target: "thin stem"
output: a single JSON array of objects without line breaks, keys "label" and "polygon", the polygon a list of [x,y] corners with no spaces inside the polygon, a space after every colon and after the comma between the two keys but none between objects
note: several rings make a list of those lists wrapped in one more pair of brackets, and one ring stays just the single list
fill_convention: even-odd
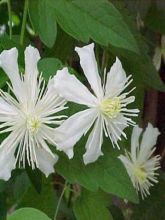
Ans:
[{"label": "thin stem", "polygon": [[66,181],[63,189],[59,198],[56,209],[54,217],[54,220],[58,219],[57,218],[58,213],[61,203],[63,196],[67,187],[67,181]]},{"label": "thin stem", "polygon": [[7,0],[8,13],[9,19],[9,36],[11,40],[12,38],[12,16],[11,5],[11,1],[9,0]]},{"label": "thin stem", "polygon": [[28,8],[28,0],[25,0],[24,7],[23,18],[21,30],[20,39],[20,44],[23,45],[24,41],[24,37],[26,25],[27,16]]}]

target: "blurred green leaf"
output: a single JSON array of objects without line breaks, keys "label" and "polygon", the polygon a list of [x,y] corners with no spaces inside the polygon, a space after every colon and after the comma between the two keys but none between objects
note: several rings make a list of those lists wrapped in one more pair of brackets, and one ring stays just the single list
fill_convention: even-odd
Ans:
[{"label": "blurred green leaf", "polygon": [[[56,205],[57,203],[57,198],[52,185],[49,179],[43,177],[42,185],[42,189],[40,193],[36,192],[35,188],[32,186],[30,187],[24,195],[24,196],[19,206],[20,207],[32,207],[40,210],[47,214],[48,216],[52,218],[54,214]],[[34,170],[33,172],[35,172]]]},{"label": "blurred green leaf", "polygon": [[27,166],[26,168],[27,174],[32,184],[37,192],[40,193],[42,188],[42,174],[40,170],[39,169],[35,169],[35,173],[34,171],[31,167]]},{"label": "blurred green leaf", "polygon": [[165,182],[164,180],[160,180],[159,184],[154,186],[150,191],[151,195],[150,195],[146,198],[139,203],[141,204],[135,205],[133,207],[133,214],[131,218],[131,220],[163,220],[165,215]]},{"label": "blurred green leaf", "polygon": [[0,193],[0,220],[6,220],[7,209],[6,204],[6,197],[5,193]]},{"label": "blurred green leaf", "polygon": [[148,12],[146,16],[144,21],[146,26],[152,30],[158,32],[162,34],[165,34],[165,10],[161,10],[156,7],[156,5],[153,5]]},{"label": "blurred green leaf", "polygon": [[75,215],[77,220],[113,220],[112,216],[110,213],[110,212],[106,206],[107,206],[104,196],[99,192],[95,193],[85,190],[81,192],[81,196],[75,201],[73,209]]},{"label": "blurred green leaf", "polygon": [[56,39],[57,31],[57,27],[55,17],[53,11],[51,7],[49,7],[48,2],[47,0],[30,0],[29,3],[30,4],[29,9],[30,14],[32,23],[36,32],[38,33],[41,40],[47,47],[51,48],[54,44]]},{"label": "blurred green leaf", "polygon": [[38,66],[39,70],[42,74],[42,75],[46,81],[48,81],[50,77],[54,75],[55,74],[57,70],[61,69],[63,66],[60,60],[55,58],[45,58],[41,59],[38,63]]},{"label": "blurred green leaf", "polygon": [[23,208],[18,210],[17,210],[12,214],[8,216],[7,220],[49,220],[51,219],[42,212],[36,209],[30,208]]}]

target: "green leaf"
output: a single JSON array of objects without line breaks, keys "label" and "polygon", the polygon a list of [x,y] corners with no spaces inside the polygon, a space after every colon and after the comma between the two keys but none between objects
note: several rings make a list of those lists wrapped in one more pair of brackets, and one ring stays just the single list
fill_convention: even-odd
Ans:
[{"label": "green leaf", "polygon": [[106,0],[74,0],[70,1],[66,0],[49,0],[47,2],[51,8],[54,8],[54,11],[57,21],[63,30],[73,37],[84,42],[88,42],[90,38],[91,38],[100,44],[106,46],[110,44],[116,47],[124,48],[133,51],[139,54],[139,50],[136,42],[126,23],[124,21],[122,16],[118,10],[114,6],[114,5]]},{"label": "green leaf", "polygon": [[44,58],[42,59],[38,62],[38,66],[39,70],[42,74],[42,75],[46,81],[48,81],[50,77],[54,75],[55,74],[57,70],[61,69],[63,65],[62,64],[60,60],[55,58]]},{"label": "green leaf", "polygon": [[7,209],[6,202],[6,197],[5,193],[0,193],[0,220],[6,220]]},{"label": "green leaf", "polygon": [[40,193],[42,188],[42,174],[40,170],[39,169],[35,169],[35,173],[34,170],[30,169],[32,168],[28,166],[26,168],[27,174],[32,184],[37,192]]},{"label": "green leaf", "polygon": [[[49,179],[44,177],[43,178],[42,185],[42,189],[40,193],[37,193],[34,187],[32,186],[30,187],[24,195],[19,207],[32,207],[40,210],[47,214],[51,219],[54,216],[55,208],[57,204],[57,198],[54,191],[51,183]],[[34,170],[33,172],[35,172]]]},{"label": "green leaf", "polygon": [[150,196],[149,196],[140,202],[140,204],[136,205],[134,205],[133,210],[133,214],[131,218],[131,220],[163,220],[165,215],[165,206],[164,208],[165,200],[165,193],[164,189],[165,185],[165,181],[164,180],[160,180],[160,182],[152,188],[151,188],[150,192]]},{"label": "green leaf", "polygon": [[77,220],[111,220],[113,219],[107,207],[106,207],[107,205],[103,194],[99,192],[95,193],[84,190],[83,192],[82,190],[81,196],[75,201],[73,209],[75,215]]},{"label": "green leaf", "polygon": [[14,213],[9,216],[8,216],[7,220],[49,220],[51,219],[42,212],[36,209],[30,208],[21,208],[23,209],[19,209],[14,212]]},{"label": "green leaf", "polygon": [[145,18],[145,25],[150,28],[150,29],[154,31],[159,32],[162,34],[165,34],[165,23],[164,25],[165,17],[165,11],[158,9],[155,5],[153,6],[152,6],[148,12],[147,16]]},{"label": "green leaf", "polygon": [[82,161],[82,152],[80,153],[81,148],[84,150],[85,143],[82,139],[77,146],[74,158],[71,160],[61,154],[59,162],[56,165],[56,171],[70,182],[73,183],[77,183],[89,190],[96,191],[100,188],[104,191],[118,196],[122,198],[127,199],[133,202],[137,202],[138,198],[136,193],[133,187],[129,177],[124,167],[117,157],[114,149],[110,150],[111,146],[109,141],[105,141],[103,149],[104,149],[104,156],[100,157],[96,162],[88,165],[84,165]]},{"label": "green leaf", "polygon": [[47,1],[48,0],[36,0],[34,1],[33,0],[29,1],[29,5],[30,3],[29,9],[32,23],[36,32],[38,33],[41,40],[46,46],[50,48],[53,47],[54,44],[56,39],[57,31],[57,26],[55,18],[53,12],[52,8],[48,6]]}]

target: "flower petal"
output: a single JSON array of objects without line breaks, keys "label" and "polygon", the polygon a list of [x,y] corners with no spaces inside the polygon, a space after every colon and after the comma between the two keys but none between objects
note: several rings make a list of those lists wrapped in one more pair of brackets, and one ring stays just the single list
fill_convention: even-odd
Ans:
[{"label": "flower petal", "polygon": [[36,147],[35,152],[36,150],[36,155],[38,164],[38,168],[44,173],[46,177],[50,176],[48,175],[54,172],[54,165],[58,160],[58,156],[56,155],[54,155],[54,157],[44,150],[44,149]]},{"label": "flower petal", "polygon": [[1,148],[0,149],[0,179],[2,179],[6,181],[11,177],[11,172],[14,168],[15,170],[15,159],[14,154],[15,148],[14,148],[9,152],[7,153],[5,149],[5,147]]},{"label": "flower petal", "polygon": [[157,142],[157,138],[160,133],[157,128],[155,128],[151,125],[153,124],[148,123],[148,125],[143,135],[142,140],[140,147],[139,157],[139,161],[142,162],[147,159],[148,159],[148,155],[149,156],[152,149],[156,143]]},{"label": "flower petal", "polygon": [[14,92],[17,97],[19,97],[21,93],[21,79],[19,73],[18,65],[17,61],[18,57],[18,50],[15,48],[13,48],[9,50],[4,50],[0,55],[0,66],[5,72],[9,78],[12,84]]},{"label": "flower petal", "polygon": [[25,75],[31,82],[32,84],[35,81],[36,82],[38,74],[38,69],[37,64],[40,59],[40,55],[38,50],[30,45],[27,47],[26,48],[24,53],[25,55]]},{"label": "flower petal", "polygon": [[38,96],[39,91],[37,77],[38,79],[38,69],[37,64],[40,58],[40,55],[38,50],[30,45],[31,46],[26,47],[24,54],[25,54],[25,72],[24,79],[25,77],[24,83],[25,83],[24,87],[26,91],[25,93],[25,97],[24,99],[28,98],[26,97],[31,97],[30,99],[31,102],[35,103]]},{"label": "flower petal", "polygon": [[94,43],[92,43],[88,45],[81,48],[77,47],[76,46],[75,50],[78,54],[80,58],[80,63],[85,75],[95,94],[98,98],[102,98],[103,94],[103,93],[100,76],[99,76],[97,64],[94,52]]},{"label": "flower petal", "polygon": [[105,89],[105,95],[109,97],[111,97],[119,95],[121,91],[122,91],[124,87],[126,82],[127,82],[126,74],[119,59],[116,56],[116,60],[115,62],[108,73],[107,74],[107,79]]},{"label": "flower petal", "polygon": [[62,70],[57,71],[57,73],[54,78],[54,84],[55,88],[59,94],[67,100],[73,102],[86,105],[91,107],[96,105],[97,101],[96,97],[92,95],[86,87],[73,75],[69,74],[68,70],[67,68],[63,68]]},{"label": "flower petal", "polygon": [[137,155],[137,150],[139,146],[139,142],[140,134],[141,134],[143,129],[137,126],[136,125],[133,129],[133,130],[131,138],[131,157],[134,163],[136,161]]},{"label": "flower petal", "polygon": [[103,154],[101,150],[101,148],[103,141],[103,124],[101,116],[100,116],[95,123],[94,127],[88,138],[85,148],[86,148],[86,152],[83,156],[84,162],[86,164],[91,163],[97,160],[100,155],[104,155]]},{"label": "flower petal", "polygon": [[55,130],[55,140],[57,144],[57,149],[64,151],[71,159],[73,156],[73,147],[76,143],[82,136],[82,135],[86,133],[92,125],[97,116],[97,112],[96,109],[92,108],[77,113],[72,116],[63,122],[61,126],[56,129]]}]

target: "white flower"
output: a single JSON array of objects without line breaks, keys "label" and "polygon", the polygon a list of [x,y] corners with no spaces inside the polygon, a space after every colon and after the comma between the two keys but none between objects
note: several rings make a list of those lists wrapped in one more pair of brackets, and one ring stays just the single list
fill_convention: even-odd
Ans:
[{"label": "white flower", "polygon": [[155,52],[153,58],[153,63],[157,71],[160,69],[161,64],[161,60],[162,58],[165,63],[165,36],[162,36],[161,39],[161,43],[160,47],[156,47]]},{"label": "white flower", "polygon": [[55,87],[59,94],[67,100],[73,102],[88,106],[88,109],[78,112],[66,120],[60,127],[55,130],[59,138],[57,141],[57,148],[64,151],[71,159],[73,156],[73,147],[78,140],[93,126],[93,127],[85,147],[86,148],[86,152],[83,157],[85,164],[95,161],[102,154],[101,147],[103,140],[103,130],[106,136],[110,138],[111,142],[119,148],[117,141],[121,139],[121,134],[126,138],[126,134],[122,130],[129,125],[135,123],[128,116],[137,116],[138,110],[136,109],[127,109],[127,105],[135,101],[135,96],[126,97],[132,90],[129,92],[124,92],[125,88],[132,82],[131,76],[127,77],[118,58],[107,74],[106,81],[102,85],[98,70],[94,52],[94,45],[93,43],[89,45],[81,48],[76,47],[75,49],[79,56],[81,66],[94,94],[93,94],[73,75],[69,74],[68,69],[66,68],[59,70],[54,78],[55,82]]},{"label": "white flower", "polygon": [[24,167],[27,162],[33,169],[36,167],[40,169],[47,176],[54,171],[53,165],[57,162],[58,157],[52,153],[48,146],[48,143],[55,145],[54,136],[54,130],[53,126],[60,124],[59,120],[62,116],[56,116],[54,114],[64,109],[64,101],[55,92],[53,84],[53,79],[50,79],[47,88],[42,78],[38,73],[37,64],[40,57],[38,50],[30,46],[25,49],[25,75],[20,76],[17,62],[18,52],[16,48],[3,51],[0,55],[0,66],[7,74],[11,82],[12,86],[8,85],[13,95],[0,90],[0,133],[9,133],[7,137],[2,142],[0,146],[0,179],[8,180],[11,175],[11,170],[13,170],[17,164]]},{"label": "white flower", "polygon": [[142,129],[137,126],[133,128],[133,131],[131,139],[131,152],[126,151],[125,156],[120,154],[119,159],[121,160],[125,167],[127,171],[136,190],[141,192],[142,198],[143,198],[149,194],[149,187],[153,185],[153,183],[157,183],[157,173],[154,172],[159,168],[159,164],[160,156],[153,156],[152,158],[152,155],[155,150],[154,146],[156,143],[158,135],[160,134],[157,128],[153,128],[153,126],[149,123],[143,135],[141,142],[141,144],[139,144],[139,139],[142,132]]}]

